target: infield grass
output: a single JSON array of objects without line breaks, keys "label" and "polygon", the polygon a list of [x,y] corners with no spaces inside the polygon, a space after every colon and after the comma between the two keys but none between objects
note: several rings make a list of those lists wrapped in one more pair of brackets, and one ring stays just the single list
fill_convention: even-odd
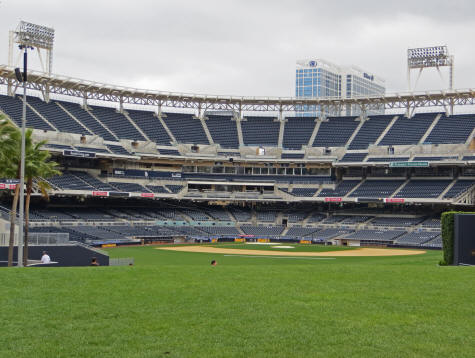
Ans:
[{"label": "infield grass", "polygon": [[[0,357],[255,357],[472,357],[475,350],[475,326],[473,316],[475,309],[475,272],[473,267],[437,267],[442,252],[434,251],[421,255],[390,257],[347,257],[330,260],[308,260],[231,256],[158,250],[153,247],[123,247],[109,250],[111,257],[135,257],[135,266],[112,267],[0,269],[0,298],[1,310]],[[218,266],[210,267],[211,258],[218,260]]]}]

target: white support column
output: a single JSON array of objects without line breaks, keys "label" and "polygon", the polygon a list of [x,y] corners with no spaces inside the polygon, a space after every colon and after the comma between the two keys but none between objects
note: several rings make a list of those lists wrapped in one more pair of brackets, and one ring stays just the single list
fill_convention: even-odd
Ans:
[{"label": "white support column", "polygon": [[240,147],[244,146],[243,136],[242,132],[241,121],[243,120],[241,111],[239,111],[238,115],[234,117],[234,119],[236,123],[237,133],[238,133],[239,145]]}]

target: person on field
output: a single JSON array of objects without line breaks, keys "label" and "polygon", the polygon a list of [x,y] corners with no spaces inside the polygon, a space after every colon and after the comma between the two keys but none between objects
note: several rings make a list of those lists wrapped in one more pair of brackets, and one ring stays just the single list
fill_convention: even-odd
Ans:
[{"label": "person on field", "polygon": [[50,257],[45,250],[44,252],[43,250],[43,254],[41,258],[41,263],[44,264],[49,264],[51,262],[51,258]]},{"label": "person on field", "polygon": [[99,262],[97,261],[96,257],[93,257],[91,261],[90,266],[100,266]]},{"label": "person on field", "polygon": [[212,260],[211,262],[211,266],[217,266],[217,261],[216,260]]}]

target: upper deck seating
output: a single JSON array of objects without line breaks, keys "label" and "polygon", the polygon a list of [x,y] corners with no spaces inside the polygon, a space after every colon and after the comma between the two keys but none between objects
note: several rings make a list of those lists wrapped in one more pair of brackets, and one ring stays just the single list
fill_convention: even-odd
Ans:
[{"label": "upper deck seating", "polygon": [[114,137],[112,133],[103,126],[103,124],[94,118],[78,104],[69,102],[59,101],[54,101],[59,103],[62,106],[70,113],[80,122],[90,130],[93,134],[101,136],[104,140],[111,141],[118,141],[118,138]]},{"label": "upper deck seating", "polygon": [[136,124],[151,140],[160,145],[169,145],[172,141],[169,135],[163,126],[161,122],[154,113],[149,111],[127,110],[129,116]]},{"label": "upper deck seating", "polygon": [[137,140],[145,141],[146,140],[142,135],[122,113],[117,112],[115,108],[111,108],[95,106],[91,106],[91,112],[96,118],[107,126],[111,131],[115,133],[117,137],[122,139]]},{"label": "upper deck seating", "polygon": [[195,117],[191,114],[175,113],[166,113],[166,117],[163,118],[165,123],[173,134],[175,138],[179,143],[198,144],[210,144],[208,140],[205,132],[200,120]]},{"label": "upper deck seating", "polygon": [[278,144],[279,131],[280,127],[280,122],[273,117],[246,117],[241,123],[244,145],[267,146],[277,146]]},{"label": "upper deck seating", "polygon": [[[21,127],[21,123],[23,114],[23,100],[18,97],[12,97],[4,95],[0,95],[0,109],[12,119],[17,125],[17,126]],[[53,128],[34,112],[27,106],[26,113],[26,127],[36,129],[54,131],[55,129]]]},{"label": "upper deck seating", "polygon": [[359,124],[355,117],[335,117],[329,118],[327,122],[322,122],[319,128],[316,136],[313,143],[313,147],[328,147],[345,146],[347,142]]},{"label": "upper deck seating", "polygon": [[205,122],[212,137],[215,144],[220,144],[222,148],[239,148],[239,142],[236,121],[230,116],[207,115],[207,119]]},{"label": "upper deck seating", "polygon": [[308,145],[308,143],[315,127],[315,118],[307,117],[287,117],[284,128],[283,143],[283,148],[288,149],[293,149],[297,150],[301,149],[302,145]]},{"label": "upper deck seating", "polygon": [[74,133],[84,135],[89,135],[92,133],[86,129],[73,119],[63,110],[54,102],[47,103],[36,97],[27,96],[27,102],[41,114],[45,118],[58,129],[59,132]]},{"label": "upper deck seating", "polygon": [[391,128],[386,134],[379,144],[384,146],[393,145],[414,145],[418,143],[432,123],[437,115],[436,113],[427,113],[423,114],[417,114],[412,118],[399,117]]},{"label": "upper deck seating", "polygon": [[357,149],[367,149],[370,144],[374,144],[379,137],[383,132],[392,120],[393,116],[372,116],[367,120],[366,120],[350,144],[348,149],[352,150]]},{"label": "upper deck seating", "polygon": [[475,114],[469,114],[467,115],[456,115],[448,117],[443,115],[425,140],[424,144],[436,144],[459,143],[465,143],[475,127]]}]

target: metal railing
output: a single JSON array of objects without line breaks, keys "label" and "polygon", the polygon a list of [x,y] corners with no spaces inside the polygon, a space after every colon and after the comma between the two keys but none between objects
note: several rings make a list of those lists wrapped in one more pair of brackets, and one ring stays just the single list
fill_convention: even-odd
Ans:
[{"label": "metal railing", "polygon": [[[69,233],[30,233],[28,242],[30,246],[47,245],[59,245],[70,244],[69,237]],[[9,244],[10,234],[0,234],[0,246],[8,246]],[[17,246],[18,244],[18,236],[19,235],[15,234],[14,239],[14,245]]]}]

